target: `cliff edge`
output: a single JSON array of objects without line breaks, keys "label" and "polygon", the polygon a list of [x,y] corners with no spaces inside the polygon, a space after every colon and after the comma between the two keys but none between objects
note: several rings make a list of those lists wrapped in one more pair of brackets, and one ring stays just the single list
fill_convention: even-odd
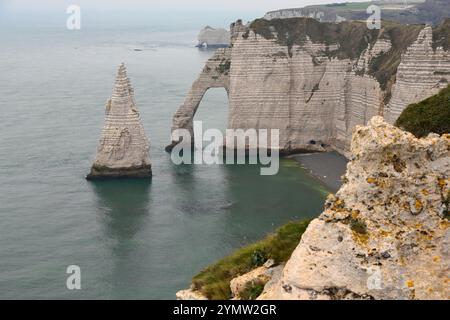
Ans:
[{"label": "cliff edge", "polygon": [[450,234],[449,230],[450,188],[450,134],[440,136],[433,134],[421,139],[384,122],[381,117],[374,117],[367,126],[358,126],[352,139],[351,148],[351,159],[344,177],[344,184],[335,196],[330,196],[325,205],[325,211],[316,219],[312,221],[303,235],[300,243],[287,263],[278,282],[266,287],[260,299],[450,299]]}]

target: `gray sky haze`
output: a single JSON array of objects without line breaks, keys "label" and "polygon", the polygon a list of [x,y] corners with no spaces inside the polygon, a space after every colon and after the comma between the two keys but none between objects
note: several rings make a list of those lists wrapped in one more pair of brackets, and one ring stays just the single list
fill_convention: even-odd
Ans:
[{"label": "gray sky haze", "polygon": [[[151,11],[167,11],[171,10],[182,11],[229,11],[264,12],[284,8],[302,7],[306,5],[330,3],[336,3],[349,2],[345,0],[0,0],[0,10],[24,11],[55,11],[66,7],[71,4],[76,4],[87,10],[116,11],[114,10],[136,11],[140,10]],[[353,0],[353,2],[360,2],[365,0]]]}]

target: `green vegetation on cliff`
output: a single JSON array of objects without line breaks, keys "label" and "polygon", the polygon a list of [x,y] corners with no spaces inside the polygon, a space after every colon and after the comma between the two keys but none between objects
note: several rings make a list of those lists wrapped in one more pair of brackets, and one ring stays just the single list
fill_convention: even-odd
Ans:
[{"label": "green vegetation on cliff", "polygon": [[315,43],[323,43],[328,45],[339,44],[339,49],[332,51],[327,51],[326,54],[341,59],[349,58],[354,59],[360,56],[364,49],[366,49],[369,43],[373,44],[376,40],[379,32],[378,30],[371,30],[367,28],[366,23],[354,21],[355,22],[343,22],[338,24],[332,23],[323,23],[311,18],[291,18],[287,19],[271,19],[273,20],[258,19],[254,20],[250,25],[251,30],[269,40],[276,39],[279,44],[288,46],[290,55],[292,56],[291,48],[295,45],[303,45],[308,37]]},{"label": "green vegetation on cliff", "polygon": [[[450,8],[448,0],[427,0],[421,4],[416,1],[398,0],[391,0],[382,2],[358,2],[336,3],[321,5],[315,5],[307,6],[299,10],[306,16],[320,12],[324,14],[323,21],[336,21],[336,14],[348,20],[365,20],[368,18],[367,9],[369,6],[374,4],[381,7],[383,19],[390,21],[394,21],[405,24],[420,24],[424,23],[438,25],[444,19],[450,16]],[[393,8],[395,6],[398,8]]]},{"label": "green vegetation on cliff", "polygon": [[433,30],[433,47],[435,51],[437,47],[443,47],[445,51],[450,49],[450,17],[442,22],[443,23]]},{"label": "green vegetation on cliff", "polygon": [[231,61],[229,60],[223,59],[220,64],[216,67],[216,70],[218,73],[228,75],[229,72],[231,67]]},{"label": "green vegetation on cliff", "polygon": [[[209,266],[193,278],[194,289],[199,291],[209,299],[216,300],[223,300],[231,298],[230,282],[233,278],[246,273],[261,265],[269,259],[273,259],[277,264],[282,263],[287,261],[298,244],[310,221],[297,221],[286,224],[264,239],[248,246],[242,248],[238,250],[214,264]],[[249,296],[253,296],[255,290],[260,291],[260,285],[256,288],[248,288]]]},{"label": "green vegetation on cliff", "polygon": [[424,25],[402,25],[398,23],[383,21],[382,27],[379,38],[382,39],[389,40],[392,46],[390,50],[382,53],[370,61],[370,68],[367,72],[376,78],[380,84],[381,88],[384,90],[388,89],[395,79],[398,67],[401,61],[401,56],[407,49],[410,46],[416,41],[420,32],[424,27]]},{"label": "green vegetation on cliff", "polygon": [[316,7],[325,8],[331,8],[339,10],[367,10],[368,7],[374,3],[371,2],[349,2],[345,3],[336,3],[321,5],[320,5]]},{"label": "green vegetation on cliff", "polygon": [[450,220],[450,192],[449,190],[444,200],[444,213],[443,213],[445,218],[449,220]]},{"label": "green vegetation on cliff", "polygon": [[[395,80],[396,73],[401,60],[401,56],[413,42],[417,40],[418,36],[424,25],[405,25],[395,22],[383,21],[381,30],[369,30],[365,22],[355,21],[347,21],[339,23],[323,23],[311,18],[290,18],[288,19],[274,19],[270,20],[258,19],[250,23],[250,29],[268,40],[275,40],[281,45],[287,46],[289,54],[292,58],[292,49],[294,45],[304,45],[308,37],[313,43],[322,43],[328,47],[322,53],[330,58],[347,59],[358,59],[367,47],[372,47],[378,39],[388,40],[392,46],[390,50],[382,53],[370,61],[368,70],[363,71],[373,76],[378,80],[382,89],[386,91],[386,103],[390,97],[390,89]],[[445,44],[445,35],[450,31],[450,27],[443,24],[435,36]],[[330,45],[337,45],[337,49],[329,49]]]},{"label": "green vegetation on cliff", "polygon": [[264,289],[266,282],[265,282],[261,280],[256,280],[258,281],[254,281],[247,284],[240,294],[240,298],[243,300],[255,300],[261,295],[264,290]]},{"label": "green vegetation on cliff", "polygon": [[426,136],[431,132],[439,134],[450,133],[450,84],[449,86],[436,95],[416,104],[409,105],[402,113],[396,122],[396,125],[401,128],[412,133],[417,137],[422,137]]}]

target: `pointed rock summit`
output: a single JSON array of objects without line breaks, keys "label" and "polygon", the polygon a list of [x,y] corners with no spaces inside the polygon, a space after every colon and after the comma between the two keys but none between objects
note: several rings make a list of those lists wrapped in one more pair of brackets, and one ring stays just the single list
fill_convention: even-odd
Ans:
[{"label": "pointed rock summit", "polygon": [[105,111],[106,115],[105,123],[102,133],[95,160],[89,173],[86,178],[89,180],[95,179],[114,178],[148,178],[152,176],[151,164],[149,154],[149,141],[145,133],[134,98],[134,91],[127,76],[125,64],[121,64],[119,68],[112,96],[107,102]]}]

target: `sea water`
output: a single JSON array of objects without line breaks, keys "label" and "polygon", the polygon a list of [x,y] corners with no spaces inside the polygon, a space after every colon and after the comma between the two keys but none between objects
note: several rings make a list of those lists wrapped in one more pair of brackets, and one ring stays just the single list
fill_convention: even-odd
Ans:
[{"label": "sea water", "polygon": [[[176,291],[189,287],[191,278],[203,268],[240,247],[263,237],[290,220],[315,217],[321,210],[327,191],[292,160],[283,160],[278,175],[262,177],[256,165],[173,165],[164,148],[170,141],[171,118],[212,52],[199,50],[194,47],[198,30],[207,24],[226,27],[236,16],[213,17],[205,15],[135,20],[135,16],[110,20],[103,17],[84,16],[81,31],[67,31],[64,12],[62,16],[45,19],[39,16],[4,18],[0,27],[0,299],[174,299]],[[105,102],[111,95],[117,67],[122,61],[126,64],[145,129],[151,141],[151,156],[154,176],[151,182],[130,180],[91,182],[84,180],[93,160],[103,124]],[[204,121],[204,126],[225,129],[229,102],[224,88],[208,91],[195,119]],[[78,265],[81,271],[81,290],[68,290],[66,285],[68,265]]]}]

